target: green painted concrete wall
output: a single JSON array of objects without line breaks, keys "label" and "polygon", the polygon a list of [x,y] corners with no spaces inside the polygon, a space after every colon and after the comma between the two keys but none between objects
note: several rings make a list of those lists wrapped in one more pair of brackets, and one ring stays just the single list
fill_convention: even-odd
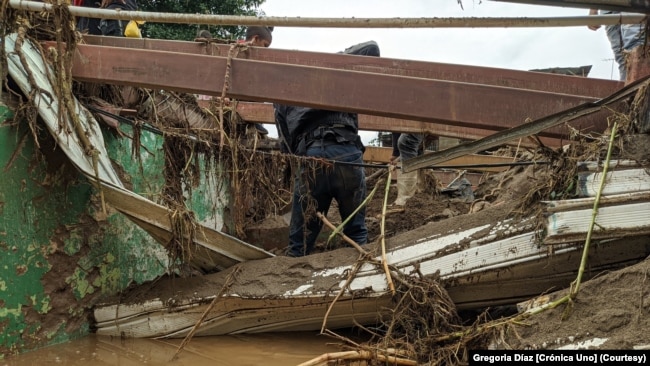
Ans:
[{"label": "green painted concrete wall", "polygon": [[[117,212],[110,212],[105,220],[101,215],[97,192],[72,166],[45,131],[40,132],[40,154],[26,123],[11,124],[12,111],[0,101],[0,225],[0,358],[81,337],[91,332],[88,315],[92,306],[120,292],[132,284],[141,284],[165,273],[168,263],[166,250],[144,231]],[[155,201],[162,187],[162,138],[143,131],[142,166],[131,155],[131,140],[106,131],[105,137],[110,157],[123,167],[123,176],[134,191]],[[220,194],[213,182],[205,181],[196,191],[190,204],[201,221],[218,229],[223,225]],[[130,127],[125,126],[122,132],[131,136]]]}]

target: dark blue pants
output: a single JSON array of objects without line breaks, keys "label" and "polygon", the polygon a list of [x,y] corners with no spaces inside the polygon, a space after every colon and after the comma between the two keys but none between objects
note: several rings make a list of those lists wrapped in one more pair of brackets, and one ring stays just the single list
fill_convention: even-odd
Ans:
[{"label": "dark blue pants", "polygon": [[402,133],[398,139],[397,146],[399,150],[399,154],[402,162],[415,157],[421,155],[421,146],[424,136],[423,134],[419,133]]},{"label": "dark blue pants", "polygon": [[[322,227],[322,223],[313,210],[314,206],[316,211],[326,216],[333,198],[338,202],[340,215],[344,221],[360,204],[365,198],[366,194],[365,175],[363,167],[339,164],[335,164],[330,166],[317,163],[315,172],[305,167],[306,162],[298,170],[294,185],[289,241],[288,255],[297,257],[309,254],[313,251],[315,242]],[[326,146],[313,146],[307,148],[306,155],[312,157],[323,158],[331,161],[362,163],[363,159],[361,150],[353,144],[333,144]],[[367,244],[367,228],[365,222],[365,206],[352,218],[344,228],[343,233],[360,245]]]}]

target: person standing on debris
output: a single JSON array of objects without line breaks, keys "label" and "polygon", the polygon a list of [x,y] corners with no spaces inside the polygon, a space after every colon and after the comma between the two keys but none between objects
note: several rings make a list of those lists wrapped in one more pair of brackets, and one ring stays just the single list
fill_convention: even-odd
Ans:
[{"label": "person standing on debris", "polygon": [[[275,104],[275,117],[283,152],[314,159],[301,161],[294,175],[294,182],[289,240],[287,255],[297,257],[308,255],[313,251],[315,242],[323,224],[313,211],[315,200],[315,210],[326,216],[333,198],[337,201],[341,218],[345,220],[358,208],[365,198],[366,194],[365,174],[362,166],[356,165],[362,163],[364,148],[358,133],[358,117],[356,113],[351,113]],[[365,208],[361,208],[344,227],[343,233],[358,244],[366,244],[368,233],[365,221]],[[375,41],[370,41],[347,48],[344,53],[348,54],[380,57],[379,48]],[[308,171],[309,161],[319,163],[315,171]],[[325,164],[314,161],[317,159],[327,160]]]},{"label": "person standing on debris", "polygon": [[[645,25],[641,23],[638,24],[621,24],[607,25],[605,28],[607,36],[611,45],[612,50],[619,69],[620,80],[625,81],[627,77],[626,55],[630,53],[632,49],[644,44],[645,40]],[[615,11],[604,10],[600,10],[600,14],[632,14],[630,13],[623,13]],[[590,9],[589,15],[595,15],[599,14],[598,9]],[[591,30],[598,30],[601,25],[587,26]]]},{"label": "person standing on debris", "polygon": [[[420,172],[420,170],[416,170],[411,172],[405,173],[401,170],[397,176],[397,197],[393,204],[395,206],[404,206],[407,200],[414,196],[417,190]],[[397,139],[397,144],[400,160],[402,166],[403,161],[413,158],[421,154],[422,150],[421,145],[425,134],[417,133],[401,133]],[[391,163],[396,164],[395,160]]]}]

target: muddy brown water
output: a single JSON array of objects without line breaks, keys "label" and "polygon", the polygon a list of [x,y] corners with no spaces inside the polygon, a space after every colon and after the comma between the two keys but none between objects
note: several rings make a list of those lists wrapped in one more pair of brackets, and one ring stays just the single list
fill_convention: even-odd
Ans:
[{"label": "muddy brown water", "polygon": [[175,361],[171,360],[183,339],[124,339],[92,335],[76,340],[9,357],[0,361],[0,366],[83,365],[104,366],[166,365],[175,366],[231,365],[240,366],[248,365],[283,366],[298,365],[326,353],[340,351],[339,347],[333,344],[336,340],[313,332],[300,332],[296,333],[269,333],[248,335],[226,336],[195,337],[186,345]]}]

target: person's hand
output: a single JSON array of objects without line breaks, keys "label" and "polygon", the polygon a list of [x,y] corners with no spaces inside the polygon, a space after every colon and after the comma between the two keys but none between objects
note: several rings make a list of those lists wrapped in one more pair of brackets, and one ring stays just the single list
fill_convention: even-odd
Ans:
[{"label": "person's hand", "polygon": [[[594,31],[599,29],[602,26],[598,25],[589,25],[588,28],[589,29]],[[590,9],[589,11],[589,15],[596,15],[598,14],[598,10],[596,9]]]},{"label": "person's hand", "polygon": [[121,4],[126,4],[126,0],[102,0],[100,7],[101,8],[105,8],[112,4],[112,3],[117,1],[118,2],[123,3]]}]

